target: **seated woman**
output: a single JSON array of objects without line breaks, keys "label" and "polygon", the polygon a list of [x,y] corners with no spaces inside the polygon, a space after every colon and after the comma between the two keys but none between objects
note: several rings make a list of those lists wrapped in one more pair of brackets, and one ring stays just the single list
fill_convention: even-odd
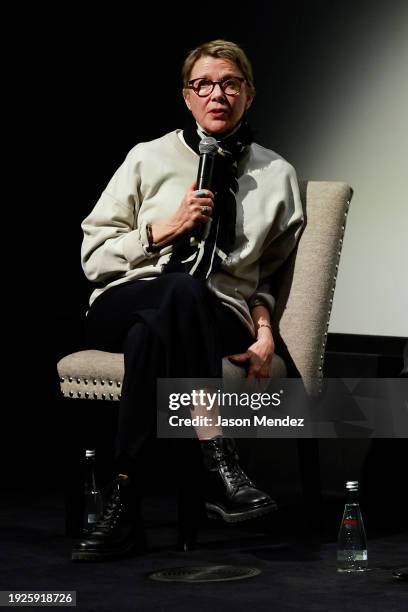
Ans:
[{"label": "seated woman", "polygon": [[[93,560],[119,557],[138,546],[138,492],[144,451],[156,432],[156,378],[221,378],[223,356],[247,367],[248,378],[268,377],[274,348],[270,316],[275,304],[266,281],[294,248],[303,222],[302,209],[295,172],[291,165],[274,152],[255,143],[245,115],[255,96],[251,64],[242,49],[232,42],[216,40],[200,46],[188,54],[182,70],[184,100],[191,115],[186,127],[134,147],[111,179],[89,216],[83,222],[82,264],[87,278],[98,286],[92,294],[86,322],[89,346],[96,349],[124,353],[125,371],[119,414],[116,461],[117,483],[104,515],[91,535],[74,546],[72,560]],[[222,437],[221,429],[196,427],[208,476],[204,485],[208,507],[229,522],[257,517],[277,507],[274,501],[254,485],[239,466],[233,441]],[[217,141],[211,189],[197,189],[196,181],[201,139],[210,136]]]}]

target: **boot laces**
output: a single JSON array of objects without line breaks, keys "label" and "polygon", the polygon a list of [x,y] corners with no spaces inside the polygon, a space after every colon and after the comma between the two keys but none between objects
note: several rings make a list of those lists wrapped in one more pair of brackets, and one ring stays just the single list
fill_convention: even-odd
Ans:
[{"label": "boot laces", "polygon": [[217,457],[219,464],[219,466],[226,479],[227,479],[230,486],[237,490],[242,487],[248,486],[253,487],[254,485],[245,473],[238,463],[236,459],[233,455],[227,456],[221,452],[217,453]]},{"label": "boot laces", "polygon": [[120,496],[119,485],[115,484],[115,489],[112,494],[108,504],[104,510],[102,515],[97,522],[93,531],[110,531],[117,521],[124,507],[123,503],[121,501]]}]

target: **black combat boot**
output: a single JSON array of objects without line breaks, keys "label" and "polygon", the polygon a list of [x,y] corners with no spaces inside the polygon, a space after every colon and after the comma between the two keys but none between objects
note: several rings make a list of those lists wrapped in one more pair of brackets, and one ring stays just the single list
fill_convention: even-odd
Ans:
[{"label": "black combat boot", "polygon": [[234,440],[218,436],[210,440],[200,441],[204,457],[204,465],[206,469],[206,487],[205,494],[207,514],[211,517],[217,515],[227,522],[236,522],[258,517],[271,511],[277,509],[277,504],[265,493],[257,489],[238,464],[238,457]]},{"label": "black combat boot", "polygon": [[140,508],[136,495],[129,479],[120,476],[114,481],[111,495],[102,516],[98,521],[91,533],[82,540],[74,545],[72,552],[72,561],[96,561],[113,559],[126,556],[138,552],[142,552],[147,548],[140,516]]}]

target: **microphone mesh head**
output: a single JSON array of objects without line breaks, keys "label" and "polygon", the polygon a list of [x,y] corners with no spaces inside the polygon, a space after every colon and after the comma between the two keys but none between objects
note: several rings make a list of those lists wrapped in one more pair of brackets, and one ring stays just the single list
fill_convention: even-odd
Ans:
[{"label": "microphone mesh head", "polygon": [[200,141],[199,146],[200,155],[201,154],[206,154],[215,155],[217,152],[218,148],[218,144],[215,138],[211,137],[205,137]]}]

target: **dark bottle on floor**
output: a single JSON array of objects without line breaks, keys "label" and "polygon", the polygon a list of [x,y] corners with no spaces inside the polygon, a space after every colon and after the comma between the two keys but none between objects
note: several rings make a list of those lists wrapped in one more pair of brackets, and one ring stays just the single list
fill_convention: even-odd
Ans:
[{"label": "dark bottle on floor", "polygon": [[358,494],[359,486],[357,481],[347,481],[346,486],[346,502],[338,536],[337,551],[337,568],[339,572],[357,572],[366,570],[368,566],[367,547],[366,536],[362,517],[359,504]]},{"label": "dark bottle on floor", "polygon": [[95,473],[95,450],[86,450],[85,453],[84,478],[84,506],[83,517],[82,534],[88,534],[93,530],[103,510],[102,495],[97,485]]}]

